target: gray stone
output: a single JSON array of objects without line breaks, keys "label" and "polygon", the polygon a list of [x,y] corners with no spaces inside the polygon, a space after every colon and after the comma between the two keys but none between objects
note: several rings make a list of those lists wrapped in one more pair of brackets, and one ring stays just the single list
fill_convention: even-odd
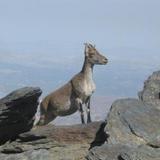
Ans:
[{"label": "gray stone", "polygon": [[160,125],[160,112],[158,109],[150,107],[149,105],[143,103],[143,102],[136,99],[122,99],[114,102],[110,111],[107,118],[107,124],[105,128],[105,133],[109,134],[109,138],[107,140],[108,144],[116,144],[118,143],[133,146],[137,146],[143,144],[148,144],[152,146],[159,147],[160,147],[160,137],[160,129],[159,131]]},{"label": "gray stone", "polygon": [[160,160],[160,150],[158,147],[157,149],[155,148],[150,147],[145,145],[141,145],[143,146],[140,146],[136,148],[132,148],[128,151],[126,151],[120,154],[119,157],[120,160]]},{"label": "gray stone", "polygon": [[37,110],[38,103],[38,99],[42,92],[39,88],[28,87],[24,87],[13,92],[8,95],[0,100],[0,144],[2,144],[8,140],[12,140],[16,138],[18,134],[28,131],[32,128],[34,119],[34,116]]},{"label": "gray stone", "polygon": [[160,158],[160,149],[153,148],[149,146],[145,145],[141,145],[137,147],[129,146],[121,144],[114,144],[112,145],[106,144],[99,147],[95,147],[92,149],[91,149],[89,153],[86,157],[87,160],[159,160]]},{"label": "gray stone", "polygon": [[[49,151],[42,149],[38,150],[33,150],[18,154],[11,154],[5,155],[7,154],[1,154],[0,156],[0,160],[45,160],[43,159],[47,160],[51,160],[50,156],[49,155]],[[53,160],[53,157],[52,158]]]},{"label": "gray stone", "polygon": [[92,149],[90,151],[86,157],[87,160],[118,160],[118,158],[120,154],[129,150],[129,147],[121,144],[112,145],[106,144],[104,145],[103,145],[99,147],[95,147]]},{"label": "gray stone", "polygon": [[107,143],[99,147],[92,148],[86,157],[87,160],[160,160],[160,117],[160,110],[144,102],[137,99],[129,99],[121,99],[114,102],[107,117],[107,124],[104,129],[108,137],[106,142]]},{"label": "gray stone", "polygon": [[145,103],[151,105],[149,106],[153,106],[159,109],[160,109],[160,71],[156,71],[158,72],[152,72],[154,73],[150,76],[149,77],[144,83],[144,87],[143,90],[138,93],[138,95],[140,99],[141,100]]}]

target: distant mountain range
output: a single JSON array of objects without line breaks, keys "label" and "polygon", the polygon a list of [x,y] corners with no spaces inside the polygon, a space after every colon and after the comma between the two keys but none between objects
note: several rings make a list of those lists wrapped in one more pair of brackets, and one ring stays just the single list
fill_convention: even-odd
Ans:
[{"label": "distant mountain range", "polygon": [[[23,49],[19,50],[10,51],[0,50],[0,76],[1,74],[0,83],[0,97],[4,96],[13,90],[25,86],[38,86],[42,88],[43,92],[43,96],[54,90],[65,83],[71,79],[73,75],[80,71],[83,63],[83,54],[80,48],[76,54],[73,53],[78,49],[74,49],[72,50],[68,56],[65,51],[61,49],[61,54],[55,53],[54,51],[50,52],[55,48],[46,49],[46,53],[40,52],[42,46],[36,47],[36,45],[33,51],[31,45],[30,47],[29,53],[23,51]],[[94,77],[97,87],[95,94],[97,96],[101,95],[106,96],[121,97],[130,96],[134,97],[137,96],[137,91],[143,87],[143,83],[146,78],[154,71],[160,68],[158,56],[160,52],[151,50],[143,49],[128,48],[124,47],[125,48],[115,48],[111,49],[103,48],[103,51],[108,58],[110,62],[105,66],[95,66],[94,73]],[[43,51],[45,48],[43,45]]]}]

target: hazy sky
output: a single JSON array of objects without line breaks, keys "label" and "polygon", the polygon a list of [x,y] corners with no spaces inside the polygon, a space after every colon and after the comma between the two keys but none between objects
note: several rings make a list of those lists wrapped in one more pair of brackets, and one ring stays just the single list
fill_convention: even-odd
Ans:
[{"label": "hazy sky", "polygon": [[0,29],[0,38],[1,46],[6,45],[24,44],[25,45],[32,43],[45,43],[55,45],[56,47],[62,45],[73,45],[76,43],[80,44],[86,41],[90,41],[102,46],[104,45],[108,48],[119,47],[131,47],[140,48],[159,49],[160,34],[159,30],[160,26],[160,18],[159,20],[160,12],[160,1],[158,0],[94,0],[40,0],[0,0],[0,18],[1,22]]},{"label": "hazy sky", "polygon": [[[45,90],[51,89],[69,79],[70,76],[78,71],[82,65],[84,42],[93,42],[103,54],[109,58],[110,63],[106,66],[96,69],[95,77],[99,86],[98,94],[114,95],[118,94],[123,95],[129,94],[136,95],[134,89],[138,89],[147,75],[156,69],[160,68],[159,52],[160,52],[160,0],[78,0],[0,0],[0,72],[1,76],[0,83],[0,88],[1,92],[10,90],[22,85],[40,85]],[[52,78],[54,78],[52,88]],[[130,93],[128,90],[132,90]],[[37,72],[38,74],[34,77]]]}]

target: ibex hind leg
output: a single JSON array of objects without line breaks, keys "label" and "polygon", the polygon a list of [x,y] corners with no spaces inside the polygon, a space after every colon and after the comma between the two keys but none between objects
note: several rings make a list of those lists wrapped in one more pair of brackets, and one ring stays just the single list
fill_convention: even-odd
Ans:
[{"label": "ibex hind leg", "polygon": [[45,120],[45,115],[41,115],[39,120],[36,125],[37,126],[41,126],[46,124],[44,124]]},{"label": "ibex hind leg", "polygon": [[38,121],[37,125],[42,126],[42,125],[46,125],[55,119],[57,116],[53,116],[55,115],[48,113],[44,115],[41,115],[39,122]]},{"label": "ibex hind leg", "polygon": [[44,123],[45,111],[43,106],[41,102],[40,105],[40,116],[38,122],[35,123],[35,126],[39,126],[44,125]]},{"label": "ibex hind leg", "polygon": [[43,106],[41,102],[40,109],[40,118],[37,124],[35,125],[43,126],[41,125],[46,125],[47,124],[56,118],[58,116],[52,115],[54,114],[50,111],[46,111]]},{"label": "ibex hind leg", "polygon": [[47,113],[44,117],[44,123],[43,121],[44,125],[45,125],[49,123],[54,120],[57,116],[56,116],[53,114],[49,112],[50,113]]}]

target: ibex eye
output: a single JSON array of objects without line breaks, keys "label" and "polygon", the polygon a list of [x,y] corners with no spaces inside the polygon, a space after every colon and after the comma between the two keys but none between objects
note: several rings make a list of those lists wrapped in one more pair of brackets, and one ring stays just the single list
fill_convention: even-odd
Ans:
[{"label": "ibex eye", "polygon": [[90,57],[93,57],[94,55],[94,53],[90,53]]}]

